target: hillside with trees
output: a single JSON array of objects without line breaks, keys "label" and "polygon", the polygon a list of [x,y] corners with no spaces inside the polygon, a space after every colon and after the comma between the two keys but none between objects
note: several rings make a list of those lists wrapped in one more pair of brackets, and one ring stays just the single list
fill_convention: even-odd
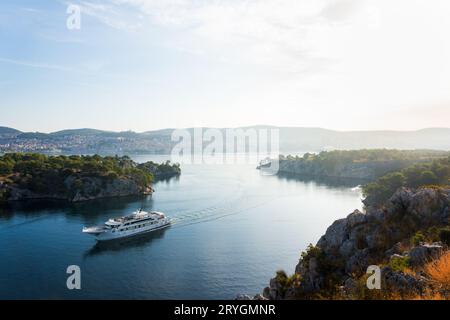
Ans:
[{"label": "hillside with trees", "polygon": [[[345,218],[337,220],[327,229],[316,245],[310,245],[306,251],[302,253],[294,274],[290,275],[280,270],[264,290],[263,295],[266,299],[437,299],[450,299],[450,156],[425,162],[421,162],[383,176],[363,187],[365,208],[363,212],[356,210]],[[381,288],[372,291],[367,285],[368,275],[367,268],[374,265],[380,268]],[[406,154],[391,152],[376,155],[373,151],[362,151],[356,155],[368,154],[379,160],[384,160],[389,157],[393,160],[411,159],[411,153]],[[311,161],[321,161],[334,158],[328,154]],[[349,161],[355,161],[355,154],[350,157],[338,157],[339,160],[345,158]],[[301,161],[308,161],[308,156]]]},{"label": "hillside with trees", "polygon": [[[64,130],[49,133],[35,132],[22,132],[12,128],[0,127],[0,152],[34,152],[50,154],[100,154],[104,155],[143,154],[169,154],[177,142],[172,140],[173,129],[166,129],[142,132],[125,131],[121,132],[105,131],[87,128]],[[338,131],[319,128],[262,126],[245,127],[235,128],[244,132],[264,130],[276,130],[279,134],[279,151],[283,153],[299,154],[305,151],[318,152],[325,150],[350,150],[387,148],[394,149],[425,149],[450,150],[450,128],[431,128],[414,131]],[[217,128],[225,138],[228,128]],[[194,128],[185,128],[193,136]]]},{"label": "hillside with trees", "polygon": [[397,171],[417,163],[422,163],[436,159],[440,159],[449,156],[450,152],[427,150],[406,150],[384,149],[366,149],[362,150],[349,150],[345,151],[337,150],[335,151],[321,152],[317,154],[307,153],[301,157],[297,156],[280,156],[279,161],[279,173],[288,173],[306,176],[350,178],[373,180],[383,176],[387,173]]},{"label": "hillside with trees", "polygon": [[416,189],[423,186],[427,186],[431,188],[450,188],[450,157],[438,159],[425,163],[419,163],[401,170],[399,171],[392,172],[376,180],[375,182],[369,183],[363,186],[363,193],[365,198],[364,202],[366,206],[380,204],[384,204],[399,188],[404,187]]},{"label": "hillside with trees", "polygon": [[0,156],[0,201],[13,201],[29,199],[56,199],[72,201],[81,201],[109,197],[145,194],[151,194],[153,190],[151,186],[155,180],[177,176],[181,173],[180,166],[169,162],[158,164],[152,162],[141,164],[136,163],[127,156],[103,157],[98,155],[90,156],[49,156],[37,154],[11,153]]}]

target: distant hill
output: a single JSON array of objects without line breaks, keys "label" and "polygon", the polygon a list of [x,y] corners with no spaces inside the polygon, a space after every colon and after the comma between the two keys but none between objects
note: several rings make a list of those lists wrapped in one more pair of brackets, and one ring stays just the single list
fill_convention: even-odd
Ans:
[{"label": "distant hill", "polygon": [[281,150],[310,150],[315,151],[319,148],[334,149],[358,149],[371,148],[414,149],[427,149],[450,150],[450,128],[436,128],[424,129],[416,131],[336,131],[317,128],[295,128],[279,128],[280,132]]},{"label": "distant hill", "polygon": [[25,140],[30,139],[37,139],[39,140],[50,139],[50,135],[45,133],[35,132],[28,132],[24,133],[20,133],[17,137],[19,139]]},{"label": "distant hill", "polygon": [[91,136],[107,134],[110,132],[94,129],[84,128],[82,129],[71,129],[59,131],[51,133],[49,135],[57,137],[64,136],[76,135],[81,136]]},{"label": "distant hill", "polygon": [[20,131],[12,128],[6,127],[4,127],[0,126],[0,135],[7,134],[19,134],[22,132]]},{"label": "distant hill", "polygon": [[[337,131],[320,128],[290,127],[260,126],[243,127],[239,129],[247,130],[250,129],[265,129],[269,130],[274,129],[278,129],[280,134],[280,151],[284,153],[294,153],[308,151],[316,151],[338,149],[375,149],[379,148],[402,149],[425,149],[450,150],[450,128],[432,128],[415,131]],[[173,129],[167,129],[163,130],[146,132],[145,134],[151,136],[165,136],[170,138]],[[187,128],[188,132],[193,132],[194,128]],[[220,129],[224,134],[226,129]]]},{"label": "distant hill", "polygon": [[[170,153],[174,144],[171,140],[172,129],[157,130],[138,133],[131,131],[121,132],[105,131],[87,128],[66,130],[50,133],[25,133],[12,128],[0,127],[0,152],[19,152],[82,153],[120,154],[152,153],[157,154]],[[306,152],[315,152],[325,150],[334,150],[377,149],[381,148],[394,149],[419,149],[450,150],[450,128],[430,128],[414,131],[338,131],[319,128],[295,127],[280,127],[260,125],[240,128],[244,130],[253,129],[278,129],[280,137],[280,153],[287,154],[296,154]],[[193,132],[195,128],[187,128],[188,132]],[[220,129],[225,134],[225,127]]]}]

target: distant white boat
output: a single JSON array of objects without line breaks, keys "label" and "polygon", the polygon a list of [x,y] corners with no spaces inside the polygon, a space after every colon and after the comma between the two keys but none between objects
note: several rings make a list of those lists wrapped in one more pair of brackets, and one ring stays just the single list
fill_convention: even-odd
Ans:
[{"label": "distant white boat", "polygon": [[110,219],[102,226],[86,227],[83,228],[82,232],[96,236],[97,241],[104,241],[128,237],[161,229],[167,227],[171,224],[171,220],[162,213],[160,212],[147,212],[140,210],[126,216],[118,218]]}]

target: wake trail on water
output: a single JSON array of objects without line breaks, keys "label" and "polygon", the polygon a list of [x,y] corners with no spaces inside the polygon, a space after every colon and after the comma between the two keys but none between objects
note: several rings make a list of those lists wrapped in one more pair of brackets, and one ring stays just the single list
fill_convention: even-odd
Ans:
[{"label": "wake trail on water", "polygon": [[50,217],[52,215],[48,214],[41,217],[30,220],[25,221],[1,228],[0,229],[0,233],[4,231],[13,229],[21,227],[27,225],[35,223],[46,219]]},{"label": "wake trail on water", "polygon": [[185,212],[178,212],[172,220],[173,228],[177,228],[189,226],[195,224],[203,223],[221,219],[230,216],[241,214],[257,208],[262,207],[278,199],[293,196],[295,195],[288,195],[278,196],[274,195],[270,196],[253,196],[244,194],[236,199],[229,199],[222,203],[213,206],[198,210],[193,210]]},{"label": "wake trail on water", "polygon": [[[227,197],[210,206],[196,209],[184,210],[181,211],[176,209],[168,210],[166,212],[172,219],[172,227],[175,228],[187,226],[195,224],[208,222],[224,218],[230,216],[245,213],[245,212],[268,204],[269,203],[278,199],[299,196],[295,193],[273,194],[267,194],[263,195],[259,194],[251,194],[252,192],[245,188],[244,184],[239,180],[234,180],[236,189]],[[204,199],[207,200],[211,200],[211,196]],[[176,202],[184,202],[186,201],[180,200]]]}]

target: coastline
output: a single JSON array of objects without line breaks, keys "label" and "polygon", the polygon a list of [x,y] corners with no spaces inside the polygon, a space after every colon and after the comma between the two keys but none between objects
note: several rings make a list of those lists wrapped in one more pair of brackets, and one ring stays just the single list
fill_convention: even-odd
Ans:
[{"label": "coastline", "polygon": [[[450,234],[449,223],[450,191],[449,187],[440,189],[423,187],[415,190],[406,188],[399,189],[389,200],[383,208],[368,207],[363,212],[356,210],[345,218],[337,220],[329,226],[316,245],[311,245],[301,256],[292,276],[280,270],[260,295],[255,296],[253,300],[267,299],[272,300],[321,299],[389,299],[395,296],[407,299],[424,293],[447,296],[450,292],[435,286],[434,280],[423,273],[426,264],[444,255],[449,249],[448,235]],[[366,270],[371,264],[381,267],[382,282],[385,286],[383,290],[371,293],[365,286]],[[420,241],[414,239],[418,234],[428,235]],[[248,295],[238,296],[238,299],[251,299]]]},{"label": "coastline", "polygon": [[182,173],[179,164],[172,164],[168,161],[160,164],[150,161],[143,163],[137,163],[127,156],[103,157],[97,155],[91,156],[48,156],[40,154],[17,154],[6,154],[0,158],[0,202],[5,202],[37,199],[46,200],[62,200],[70,202],[79,202],[100,199],[129,196],[141,196],[150,195],[155,191],[152,186],[155,182],[177,177]]}]

